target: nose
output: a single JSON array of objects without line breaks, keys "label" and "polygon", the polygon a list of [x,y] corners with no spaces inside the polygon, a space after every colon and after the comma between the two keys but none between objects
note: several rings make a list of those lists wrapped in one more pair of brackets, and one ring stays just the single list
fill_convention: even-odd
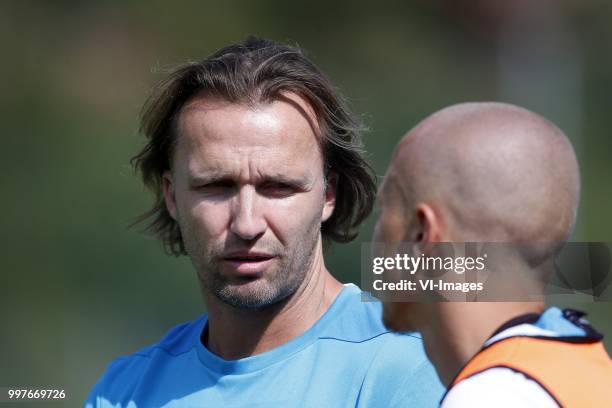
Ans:
[{"label": "nose", "polygon": [[247,185],[248,186],[241,186],[234,200],[232,211],[232,215],[230,227],[230,231],[244,240],[253,240],[262,235],[266,229],[266,223],[257,202],[257,194],[255,188]]}]

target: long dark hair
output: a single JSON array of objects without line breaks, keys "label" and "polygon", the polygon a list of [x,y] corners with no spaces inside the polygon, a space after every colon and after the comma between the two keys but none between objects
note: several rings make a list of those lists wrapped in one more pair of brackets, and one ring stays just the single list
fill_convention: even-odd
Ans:
[{"label": "long dark hair", "polygon": [[295,93],[306,99],[315,111],[322,135],[320,140],[325,167],[325,174],[336,177],[336,202],[333,214],[321,227],[322,235],[325,239],[340,242],[349,242],[357,236],[356,228],[372,211],[376,188],[372,169],[363,157],[361,134],[363,128],[349,110],[341,96],[328,79],[304,54],[302,50],[272,40],[249,37],[242,43],[231,45],[221,49],[209,57],[198,62],[187,63],[171,71],[167,77],[157,85],[143,107],[141,118],[141,131],[149,141],[131,161],[135,169],[141,173],[144,184],[152,190],[156,196],[154,206],[138,218],[134,224],[147,221],[146,231],[157,235],[163,242],[166,249],[174,255],[186,254],[179,226],[167,211],[162,190],[163,173],[170,168],[170,163],[176,138],[176,120],[182,107],[192,96],[203,91],[236,103],[252,103],[273,101],[284,93]]}]

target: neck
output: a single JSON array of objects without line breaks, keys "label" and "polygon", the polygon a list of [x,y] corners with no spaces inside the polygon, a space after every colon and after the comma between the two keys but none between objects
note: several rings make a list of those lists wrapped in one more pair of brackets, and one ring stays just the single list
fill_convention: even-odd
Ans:
[{"label": "neck", "polygon": [[262,309],[241,309],[230,306],[222,302],[213,295],[205,293],[205,302],[208,309],[208,329],[202,336],[202,340],[211,352],[227,360],[234,360],[262,353],[280,346],[307,331],[327,310],[342,288],[342,284],[335,279],[324,266],[322,250],[319,244],[312,265],[300,287],[292,295],[280,302]]},{"label": "neck", "polygon": [[435,305],[435,312],[430,324],[422,329],[422,334],[428,355],[436,367],[439,377],[445,386],[449,387],[455,377],[499,327],[509,320],[517,316],[528,313],[541,313],[544,308],[544,302],[484,302],[464,303],[448,302]]}]

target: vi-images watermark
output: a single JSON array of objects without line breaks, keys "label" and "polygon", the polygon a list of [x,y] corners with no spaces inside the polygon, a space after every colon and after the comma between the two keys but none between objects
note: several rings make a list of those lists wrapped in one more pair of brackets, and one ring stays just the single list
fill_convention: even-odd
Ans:
[{"label": "vi-images watermark", "polygon": [[[413,275],[420,271],[435,271],[448,270],[460,275],[472,271],[481,271],[485,270],[486,253],[481,256],[474,257],[428,256],[421,254],[417,256],[411,256],[404,253],[389,257],[375,257],[372,261],[372,272],[376,275],[382,275],[385,271],[402,272]],[[373,280],[373,290],[378,291],[415,291],[419,290],[426,291],[458,291],[464,293],[483,290],[483,282],[447,282],[442,279],[427,279],[419,278],[415,280],[403,279],[396,281],[386,281],[382,278]]]},{"label": "vi-images watermark", "polygon": [[420,243],[405,243],[391,247],[378,243],[367,243],[362,246],[362,287],[375,297],[385,301],[537,301],[549,296],[582,296],[580,300],[592,301],[612,300],[611,243],[591,242],[587,243],[537,242],[533,243],[429,243],[425,246]]}]

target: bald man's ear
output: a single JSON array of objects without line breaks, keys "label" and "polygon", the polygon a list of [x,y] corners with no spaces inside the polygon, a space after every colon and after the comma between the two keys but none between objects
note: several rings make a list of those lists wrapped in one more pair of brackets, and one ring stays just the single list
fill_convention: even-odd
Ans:
[{"label": "bald man's ear", "polygon": [[176,221],[176,205],[175,192],[172,174],[170,170],[166,170],[163,174],[162,186],[166,207],[171,217]]},{"label": "bald man's ear", "polygon": [[416,224],[414,229],[415,233],[413,239],[414,242],[422,242],[423,244],[443,241],[443,235],[441,219],[432,206],[426,203],[420,203],[416,208],[415,220]]}]

